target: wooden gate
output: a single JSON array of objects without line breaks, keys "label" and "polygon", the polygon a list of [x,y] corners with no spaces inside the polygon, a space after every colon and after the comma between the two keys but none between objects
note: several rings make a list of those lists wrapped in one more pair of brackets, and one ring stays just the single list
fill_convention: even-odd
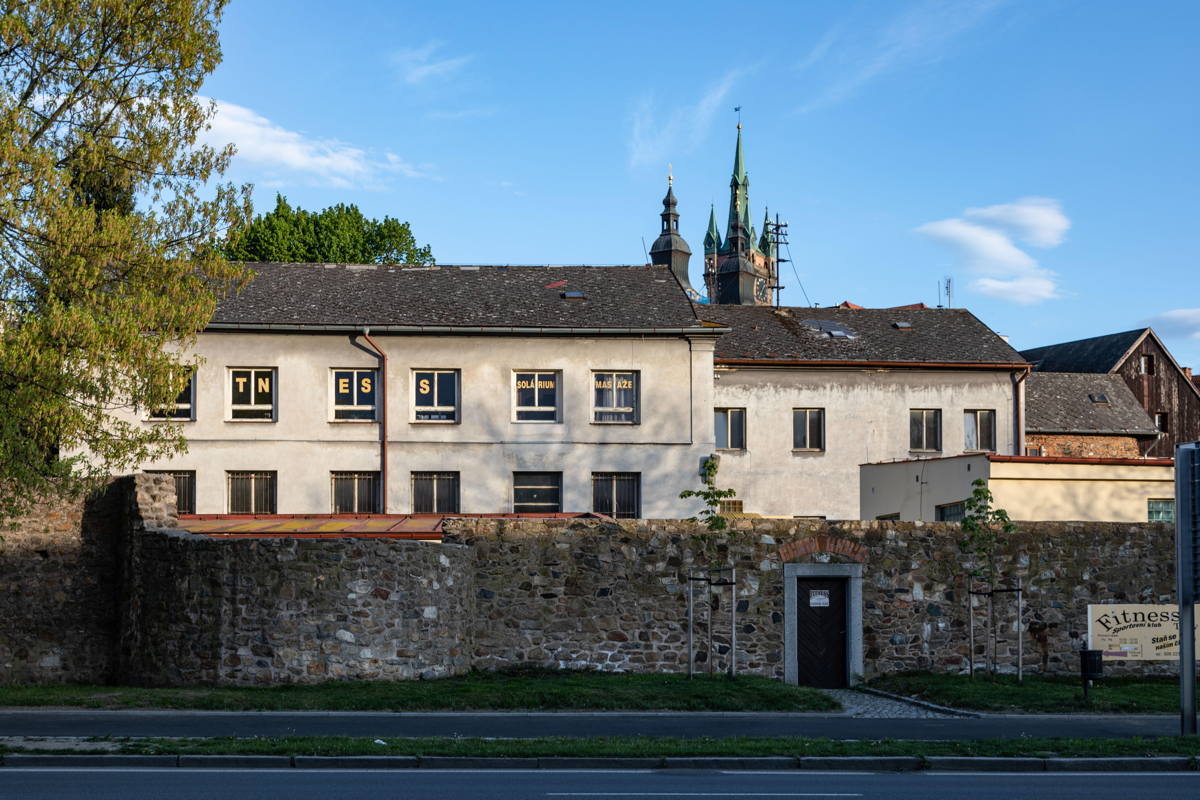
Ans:
[{"label": "wooden gate", "polygon": [[827,688],[842,688],[847,686],[847,629],[846,580],[837,578],[803,578],[797,578],[796,628],[797,640],[797,679],[798,684]]}]

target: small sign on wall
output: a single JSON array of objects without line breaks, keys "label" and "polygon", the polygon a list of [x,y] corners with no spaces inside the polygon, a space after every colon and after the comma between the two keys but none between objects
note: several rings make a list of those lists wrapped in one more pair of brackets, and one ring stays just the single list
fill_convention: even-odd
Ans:
[{"label": "small sign on wall", "polygon": [[1096,604],[1088,606],[1088,640],[1090,648],[1102,650],[1104,660],[1156,660],[1173,661],[1179,659],[1179,607],[1174,605],[1140,604]]},{"label": "small sign on wall", "polygon": [[813,608],[824,608],[830,606],[830,592],[826,589],[818,589],[814,590],[809,590],[809,606]]}]

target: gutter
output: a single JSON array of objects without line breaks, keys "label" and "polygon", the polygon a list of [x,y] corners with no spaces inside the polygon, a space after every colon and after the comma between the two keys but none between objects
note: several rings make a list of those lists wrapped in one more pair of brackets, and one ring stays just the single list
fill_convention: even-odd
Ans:
[{"label": "gutter", "polygon": [[387,355],[370,336],[370,328],[364,326],[361,330],[362,336],[365,340],[378,355],[380,362],[379,395],[378,406],[380,410],[380,509],[382,514],[387,514],[388,482],[388,462],[387,385]]},{"label": "gutter", "polygon": [[[508,334],[531,335],[688,335],[714,336],[729,332],[730,328],[705,326],[656,328],[652,327],[603,328],[597,327],[439,326],[418,325],[380,325],[373,328],[377,333],[394,334]],[[225,323],[213,322],[205,327],[205,332],[244,331],[318,333],[355,333],[365,330],[362,325],[347,324],[325,325],[310,325],[267,323]]]}]

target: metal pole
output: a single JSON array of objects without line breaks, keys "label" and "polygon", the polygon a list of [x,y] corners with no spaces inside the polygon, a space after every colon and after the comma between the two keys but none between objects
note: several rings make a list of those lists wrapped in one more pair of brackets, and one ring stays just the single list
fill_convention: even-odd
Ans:
[{"label": "metal pole", "polygon": [[990,642],[989,655],[989,672],[994,676],[996,672],[996,640],[994,620],[994,590],[989,582],[988,601],[988,634]]},{"label": "metal pole", "polygon": [[694,587],[692,577],[689,572],[686,579],[687,599],[687,635],[688,657],[688,666],[687,671],[689,679],[694,678]]},{"label": "metal pole", "polygon": [[973,601],[974,595],[971,588],[970,580],[968,578],[967,589],[967,607],[969,630],[969,676],[973,679],[975,670],[974,659],[975,635]]},{"label": "metal pole", "polygon": [[1023,683],[1023,620],[1022,601],[1023,581],[1021,577],[1018,577],[1016,596],[1017,600],[1017,632],[1018,654],[1018,684]]},{"label": "metal pole", "polygon": [[730,630],[730,650],[729,675],[731,678],[736,676],[737,644],[736,629],[737,587],[736,568],[731,568],[731,585],[730,589],[731,593]]},{"label": "metal pole", "polygon": [[711,580],[708,584],[707,599],[706,605],[707,609],[706,621],[708,630],[707,655],[707,663],[708,673],[711,677],[714,668],[713,639],[713,595],[711,591]]},{"label": "metal pole", "polygon": [[1200,530],[1200,487],[1200,443],[1178,445],[1175,452],[1176,502],[1176,519],[1177,592],[1179,608],[1179,625],[1180,659],[1179,663],[1181,735],[1195,735],[1197,731],[1196,698],[1195,603],[1197,568],[1196,538]]}]

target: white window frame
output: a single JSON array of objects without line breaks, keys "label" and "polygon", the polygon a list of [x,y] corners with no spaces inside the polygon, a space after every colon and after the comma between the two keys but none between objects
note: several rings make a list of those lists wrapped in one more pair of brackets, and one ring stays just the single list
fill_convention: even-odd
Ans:
[{"label": "white window frame", "polygon": [[[640,400],[641,390],[640,371],[625,369],[604,369],[602,370],[592,370],[591,375],[590,391],[592,407],[592,413],[591,420],[592,424],[609,425],[635,425],[640,424]],[[633,383],[634,403],[633,407],[603,406],[596,405],[595,392],[596,388],[595,383],[600,376],[608,376],[615,382],[617,375],[625,375],[632,376]],[[600,420],[596,417],[602,413],[630,413],[632,418],[627,420]],[[609,391],[614,392],[614,402],[617,389],[614,385]]]},{"label": "white window frame", "polygon": [[[522,424],[555,424],[562,422],[563,391],[562,372],[556,370],[514,369],[512,373],[511,387],[512,409],[512,422]],[[556,401],[554,406],[518,406],[518,375],[529,374],[534,375],[534,384],[540,384],[544,376],[552,376],[555,382],[555,395]],[[520,419],[521,412],[544,412],[551,409],[554,413],[553,419]],[[541,389],[539,385],[534,387],[535,397],[535,402],[540,399]]]},{"label": "white window frame", "polygon": [[[792,408],[792,451],[799,453],[826,452],[826,436],[825,409],[821,407]],[[818,447],[811,446],[810,425],[813,414],[817,414],[819,418],[821,443]],[[804,415],[804,430],[806,443],[810,445],[805,447],[796,447],[797,415],[801,411]]]},{"label": "white window frame", "polygon": [[[714,445],[716,449],[733,452],[742,452],[748,450],[746,409],[741,407],[716,407],[714,411]],[[741,447],[732,447],[731,423],[731,412],[740,412],[741,432]],[[725,414],[725,426],[726,440],[723,447],[717,440],[716,415]]]},{"label": "white window frame", "polygon": [[[417,424],[458,424],[461,419],[462,378],[460,369],[434,368],[413,368],[411,372],[410,409],[410,422]],[[455,375],[454,386],[454,396],[452,405],[417,406],[418,375],[431,372],[434,376],[434,382],[435,402],[443,400],[437,393],[437,375],[444,374],[451,374]],[[437,420],[424,420],[416,418],[419,412],[443,412],[453,411],[453,419]]]},{"label": "white window frame", "polygon": [[[155,422],[188,422],[195,421],[196,417],[195,409],[196,388],[195,384],[196,372],[194,369],[190,374],[185,389],[179,394],[180,398],[186,393],[187,401],[181,404],[178,397],[164,408],[150,410],[147,415],[147,420]],[[186,416],[177,416],[171,413],[180,410],[186,410]]]},{"label": "white window frame", "polygon": [[[964,452],[978,453],[997,452],[997,446],[996,413],[995,409],[964,409],[964,429],[963,434]],[[979,446],[981,437],[980,415],[990,415],[990,435],[992,447],[988,448]],[[976,441],[976,448],[968,447],[968,418],[974,418]]]},{"label": "white window frame", "polygon": [[[910,440],[909,445],[910,452],[920,452],[925,453],[942,452],[944,436],[942,413],[940,408],[910,408],[909,412],[908,435]],[[925,434],[927,430],[926,421],[926,415],[931,414],[936,415],[937,423],[937,438],[936,447],[914,447],[911,434],[911,427],[912,415],[918,412],[922,413],[922,439],[924,444],[928,445]]]},{"label": "white window frame", "polygon": [[[226,421],[242,423],[265,423],[277,421],[278,415],[279,390],[278,373],[277,367],[258,367],[241,366],[237,367],[228,367],[226,371]],[[238,405],[233,403],[234,373],[245,371],[251,372],[251,393],[252,397],[258,392],[257,385],[260,378],[259,373],[269,372],[272,389],[272,401],[270,406],[255,403]],[[270,417],[249,418],[234,417],[235,410],[262,410],[267,408],[270,410]]]},{"label": "white window frame", "polygon": [[[380,396],[379,375],[379,370],[375,368],[343,367],[331,367],[330,371],[329,398],[329,421],[335,423],[376,423],[379,418],[378,400]],[[376,402],[369,405],[358,404],[350,405],[338,405],[336,401],[337,397],[337,375],[340,371],[353,373],[352,384],[352,392],[356,401],[358,397],[361,376],[368,372],[373,382],[374,392]],[[372,413],[370,418],[360,419],[336,417],[339,411],[362,411],[367,409]]]}]

